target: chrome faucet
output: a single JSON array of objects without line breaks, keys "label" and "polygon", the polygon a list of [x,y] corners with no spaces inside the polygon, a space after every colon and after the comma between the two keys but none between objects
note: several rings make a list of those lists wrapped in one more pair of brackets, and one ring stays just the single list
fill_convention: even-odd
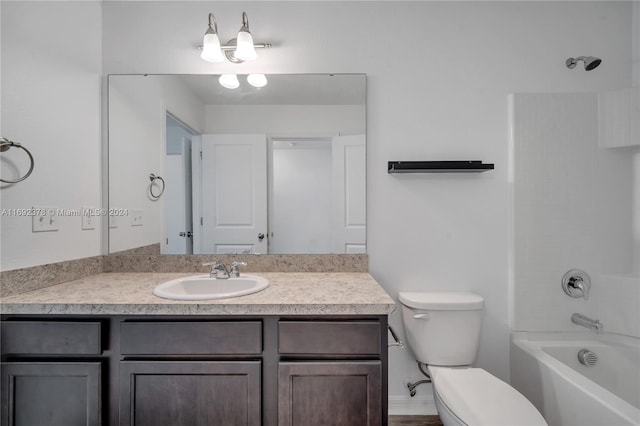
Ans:
[{"label": "chrome faucet", "polygon": [[598,320],[594,320],[583,315],[578,313],[574,313],[571,317],[571,321],[575,324],[588,328],[591,331],[597,334],[603,334],[603,328],[602,323]]},{"label": "chrome faucet", "polygon": [[241,266],[247,266],[247,262],[232,262],[230,271],[223,263],[219,262],[211,262],[209,263],[203,263],[203,266],[211,266],[211,270],[209,275],[211,278],[222,279],[236,278],[240,276],[240,272],[238,268]]},{"label": "chrome faucet", "polygon": [[229,273],[228,272],[229,277],[234,278],[236,278],[240,276],[240,271],[237,269],[241,266],[247,266],[247,262],[232,262],[231,265],[231,269]]},{"label": "chrome faucet", "polygon": [[230,274],[226,267],[223,263],[213,261],[215,262],[203,263],[203,266],[212,266],[209,274],[210,278],[223,279],[228,279],[230,276]]}]

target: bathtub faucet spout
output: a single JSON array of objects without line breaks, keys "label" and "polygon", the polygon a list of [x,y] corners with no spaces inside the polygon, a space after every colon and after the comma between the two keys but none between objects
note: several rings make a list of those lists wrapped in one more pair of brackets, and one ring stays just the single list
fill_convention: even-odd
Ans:
[{"label": "bathtub faucet spout", "polygon": [[574,313],[571,317],[571,321],[575,324],[588,328],[589,330],[598,334],[603,334],[603,328],[602,323],[598,320],[594,320],[583,315],[578,313]]}]

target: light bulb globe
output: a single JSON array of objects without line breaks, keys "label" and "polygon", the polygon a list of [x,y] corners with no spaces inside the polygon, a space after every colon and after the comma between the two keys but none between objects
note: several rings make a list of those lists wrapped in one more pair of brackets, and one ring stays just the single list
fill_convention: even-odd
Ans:
[{"label": "light bulb globe", "polygon": [[247,77],[247,81],[250,85],[254,87],[259,88],[266,86],[268,82],[266,76],[263,74],[249,74]]},{"label": "light bulb globe", "polygon": [[236,48],[234,52],[234,56],[239,59],[245,61],[250,60],[254,60],[257,58],[257,54],[254,45],[253,39],[251,33],[247,31],[240,31],[237,36]]},{"label": "light bulb globe", "polygon": [[214,63],[220,62],[224,61],[224,56],[221,49],[219,39],[217,34],[211,32],[207,32],[203,39],[203,45],[201,54],[201,58],[206,61]]},{"label": "light bulb globe", "polygon": [[239,81],[236,74],[222,74],[219,78],[219,83],[224,87],[228,89],[235,89],[239,87]]}]

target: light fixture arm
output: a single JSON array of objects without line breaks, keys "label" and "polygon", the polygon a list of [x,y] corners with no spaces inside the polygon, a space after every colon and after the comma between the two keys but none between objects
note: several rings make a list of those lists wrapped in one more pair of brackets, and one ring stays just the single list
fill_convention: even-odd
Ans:
[{"label": "light fixture arm", "polygon": [[208,18],[208,28],[206,32],[206,34],[216,34],[218,33],[217,22],[213,13],[209,13]]},{"label": "light fixture arm", "polygon": [[242,26],[240,30],[245,32],[250,33],[249,26],[249,22],[247,13],[243,11],[242,16]]},{"label": "light fixture arm", "polygon": [[[221,50],[225,51],[232,51],[236,49],[236,40],[235,38],[230,40],[225,45],[221,45]],[[272,47],[272,43],[264,43],[258,44],[254,43],[254,48],[268,48]],[[201,46],[198,47],[201,48]]]}]

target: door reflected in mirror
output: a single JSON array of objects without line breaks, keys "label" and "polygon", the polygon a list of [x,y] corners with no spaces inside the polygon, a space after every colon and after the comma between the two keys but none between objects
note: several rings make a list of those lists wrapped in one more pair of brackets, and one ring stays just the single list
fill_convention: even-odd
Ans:
[{"label": "door reflected in mirror", "polygon": [[[239,89],[227,89],[221,86],[216,75],[109,75],[109,208],[121,214],[109,217],[109,252],[147,252],[167,254],[289,254],[366,253],[366,76],[362,74],[267,75],[267,86],[257,88],[249,85],[245,76],[239,76]],[[164,179],[164,193],[157,199],[159,180],[150,181],[151,173]]]}]

